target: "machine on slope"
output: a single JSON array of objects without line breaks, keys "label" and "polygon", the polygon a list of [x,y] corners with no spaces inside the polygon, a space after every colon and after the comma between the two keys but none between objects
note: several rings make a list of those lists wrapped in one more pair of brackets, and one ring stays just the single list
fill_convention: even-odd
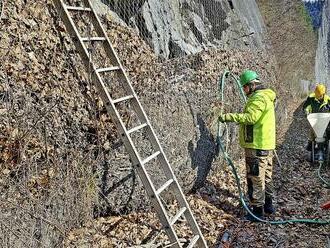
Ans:
[{"label": "machine on slope", "polygon": [[330,121],[330,113],[312,113],[307,116],[307,118],[314,132],[315,136],[315,140],[312,141],[311,156],[311,163],[314,164],[322,164],[329,165],[330,163],[330,126],[328,129],[328,125]]},{"label": "machine on slope", "polygon": [[[330,164],[330,129],[329,125],[330,119],[330,113],[313,113],[306,116],[313,130],[315,135],[315,139],[312,143],[311,156],[311,163],[314,164],[318,163],[319,165],[318,175],[321,180],[325,185],[329,186],[329,182],[322,178],[320,174],[321,167],[324,165],[329,166]],[[330,209],[330,200],[321,206],[322,209]]]}]

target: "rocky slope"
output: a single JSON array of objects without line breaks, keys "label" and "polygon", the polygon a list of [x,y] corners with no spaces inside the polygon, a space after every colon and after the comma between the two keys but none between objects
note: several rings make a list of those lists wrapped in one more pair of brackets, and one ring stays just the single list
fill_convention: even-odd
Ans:
[{"label": "rocky slope", "polygon": [[258,0],[257,2],[264,20],[268,34],[268,41],[271,46],[271,51],[275,56],[278,66],[278,80],[288,85],[288,91],[299,96],[304,89],[301,80],[306,80],[310,82],[315,82],[315,69],[314,71],[317,42],[317,33],[313,31],[312,25],[308,22],[307,13],[304,8],[303,2],[299,0],[290,1],[282,0],[278,1],[264,0]]},{"label": "rocky slope", "polygon": [[[0,141],[0,191],[1,203],[0,247],[35,247],[39,245],[49,247],[59,246],[72,229],[91,223],[93,217],[127,214],[133,212],[147,212],[150,207],[140,182],[118,137],[114,126],[89,79],[57,13],[50,0],[41,0],[37,2],[7,0],[0,28],[0,81],[0,128],[1,132]],[[214,161],[216,155],[214,133],[208,124],[208,114],[218,95],[218,80],[222,70],[229,69],[237,74],[246,68],[257,69],[263,80],[275,87],[282,102],[281,113],[285,113],[286,104],[284,83],[276,82],[274,62],[265,53],[223,49],[212,49],[193,55],[164,61],[159,59],[145,42],[139,38],[135,30],[119,24],[113,16],[101,18],[126,69],[181,184],[186,191],[203,186],[207,172],[215,184],[219,174],[213,174],[218,170],[222,170],[221,160]],[[226,111],[237,110],[241,107],[236,93],[230,86],[226,94],[229,98]],[[211,226],[209,242],[214,243],[216,239],[217,222],[211,223],[209,217],[203,221]],[[227,179],[215,188],[227,186],[234,190],[232,179]],[[222,220],[228,210],[224,202],[223,207],[216,219]],[[129,112],[121,110],[124,122],[130,124]],[[109,218],[110,224],[106,232],[112,235],[111,230],[117,225]],[[148,171],[158,180],[159,172],[155,169]],[[239,160],[237,144],[233,143],[232,148]],[[212,212],[218,212],[213,206],[206,206]],[[197,198],[194,205],[198,205],[201,199]],[[222,198],[225,203],[233,198]],[[71,235],[66,242],[70,245]],[[218,190],[213,188],[210,195]]]},{"label": "rocky slope", "polygon": [[[11,247],[34,246],[40,243],[49,247],[58,245],[69,230],[80,225],[95,216],[129,212],[135,209],[148,209],[146,197],[122,144],[117,137],[116,131],[93,87],[52,4],[46,0],[27,3],[23,1],[6,1],[1,28],[0,57],[2,61],[0,73],[1,117],[0,121],[1,135],[1,208],[6,210],[1,213],[1,224],[0,232],[3,244]],[[228,68],[237,73],[247,67],[259,69],[262,77],[275,81],[271,63],[263,56],[247,58],[246,52],[235,52],[223,50],[213,50],[193,56],[168,61],[161,63],[146,44],[140,40],[135,32],[112,21],[113,18],[103,18],[113,44],[129,74],[174,169],[183,187],[188,191],[194,184],[200,186],[211,166],[215,153],[214,138],[206,126],[206,114],[217,95],[217,81],[221,71]],[[123,120],[128,123],[129,119],[127,112],[123,112]],[[20,239],[12,239],[13,233],[20,233]]]}]

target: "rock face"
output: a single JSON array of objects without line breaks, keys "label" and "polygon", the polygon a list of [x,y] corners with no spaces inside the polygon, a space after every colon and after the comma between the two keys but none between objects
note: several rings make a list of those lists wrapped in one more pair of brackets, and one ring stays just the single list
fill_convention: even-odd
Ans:
[{"label": "rock face", "polygon": [[171,58],[185,55],[194,54],[208,47],[227,47],[250,48],[255,49],[264,47],[263,42],[263,37],[264,25],[257,5],[255,0],[240,1],[238,0],[223,0],[219,1],[215,0],[177,0],[159,1],[155,0],[125,1],[112,0],[102,2],[109,4],[110,8],[122,18],[125,23],[135,28],[154,50],[156,54],[164,58]]},{"label": "rock face", "polygon": [[316,55],[315,73],[316,81],[318,82],[327,83],[329,87],[330,71],[330,56],[329,52],[330,44],[330,1],[326,0],[323,7],[322,19],[322,23],[321,26],[319,30],[319,34],[318,45]]},{"label": "rock face", "polygon": [[247,23],[250,32],[245,35],[247,35],[252,36],[250,40],[254,43],[250,45],[252,49],[253,47],[257,48],[263,48],[265,45],[264,41],[265,29],[265,25],[257,4],[255,0],[247,0],[243,1],[239,0],[233,0],[233,4],[234,8],[237,12],[238,16],[240,16],[243,23]]}]

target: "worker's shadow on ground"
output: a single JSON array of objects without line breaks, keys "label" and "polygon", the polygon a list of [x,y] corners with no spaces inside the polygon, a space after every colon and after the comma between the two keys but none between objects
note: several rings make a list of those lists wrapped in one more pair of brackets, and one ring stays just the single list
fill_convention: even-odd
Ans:
[{"label": "worker's shadow on ground", "polygon": [[201,189],[203,199],[207,201],[218,208],[230,213],[234,214],[238,214],[237,207],[232,204],[227,200],[230,199],[237,198],[237,196],[233,195],[229,190],[217,187],[210,182],[206,180],[211,170],[212,164],[218,152],[217,147],[216,140],[213,136],[210,131],[207,127],[201,115],[197,113],[197,123],[199,130],[199,138],[196,143],[195,147],[191,140],[188,145],[188,150],[191,158],[192,168],[195,169],[197,168],[197,176],[190,193],[196,193],[197,190]]}]

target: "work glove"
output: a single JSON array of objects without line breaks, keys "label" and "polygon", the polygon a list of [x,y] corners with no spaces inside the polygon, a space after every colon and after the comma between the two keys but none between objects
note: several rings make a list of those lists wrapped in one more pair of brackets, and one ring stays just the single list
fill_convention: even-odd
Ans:
[{"label": "work glove", "polygon": [[325,107],[327,113],[329,113],[330,111],[330,103],[328,103]]},{"label": "work glove", "polygon": [[228,121],[226,119],[226,115],[224,114],[220,114],[218,118],[218,121],[223,123],[224,122]]}]

